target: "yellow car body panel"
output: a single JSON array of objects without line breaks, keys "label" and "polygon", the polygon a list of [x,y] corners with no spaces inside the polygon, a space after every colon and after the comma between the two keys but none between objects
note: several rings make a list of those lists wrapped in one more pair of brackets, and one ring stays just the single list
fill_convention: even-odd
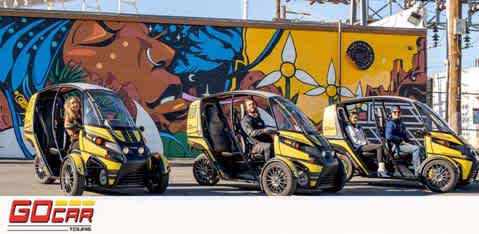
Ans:
[{"label": "yellow car body panel", "polygon": [[[448,133],[438,132],[431,132],[430,135],[425,136],[425,148],[427,156],[428,157],[440,156],[440,158],[448,159],[452,163],[460,168],[461,176],[460,174],[462,180],[467,180],[472,170],[473,164],[471,161],[466,159],[464,155],[459,150],[448,147],[447,144],[464,145],[457,137]],[[444,142],[446,144],[441,144],[433,141],[433,138]]]},{"label": "yellow car body panel", "polygon": [[460,168],[462,173],[461,174],[462,180],[466,180],[468,179],[470,174],[472,170],[473,163],[471,161],[463,159],[454,158],[451,160],[455,161]]},{"label": "yellow car body panel", "polygon": [[334,140],[330,139],[332,140],[329,140],[330,144],[339,146],[347,151],[345,152],[348,153],[351,157],[352,160],[359,166],[363,173],[367,174],[365,175],[369,175],[368,171],[363,164],[358,158],[356,154],[347,143],[346,141],[342,139]]},{"label": "yellow car body panel", "polygon": [[32,140],[33,126],[34,111],[35,105],[36,100],[38,96],[38,93],[34,93],[29,100],[27,108],[25,113],[24,124],[24,131],[26,136],[31,140]]},{"label": "yellow car body panel", "polygon": [[438,132],[432,132],[430,133],[431,137],[432,137],[447,141],[457,144],[462,145],[464,144],[456,137],[448,133]]},{"label": "yellow car body panel", "polygon": [[293,140],[310,146],[314,146],[308,138],[302,133],[293,132],[289,131],[279,131],[281,137]]},{"label": "yellow car body panel", "polygon": [[310,158],[308,154],[292,147],[284,143],[279,143],[279,146],[281,154],[282,155],[297,159],[301,160],[308,161]]},{"label": "yellow car body panel", "polygon": [[106,156],[108,152],[107,151],[105,148],[94,143],[92,140],[85,137],[80,137],[79,141],[80,145],[80,148],[83,156],[87,158],[91,156],[92,155],[104,157]]},{"label": "yellow car body panel", "polygon": [[118,130],[114,130],[116,131],[113,131],[113,134],[115,138],[123,142],[125,142],[125,138],[122,133],[122,132]]},{"label": "yellow car body panel", "polygon": [[307,168],[310,173],[315,173],[313,174],[321,173],[321,172],[323,168],[323,167],[315,163],[307,162],[301,162],[301,164]]},{"label": "yellow car body panel", "polygon": [[283,162],[288,165],[288,166],[291,170],[294,176],[296,177],[298,176],[298,172],[295,165],[294,164],[291,160],[283,156],[275,155],[274,159],[279,160]]},{"label": "yellow car body panel", "polygon": [[89,134],[100,137],[108,141],[114,142],[114,139],[112,135],[108,130],[109,129],[104,128],[87,125],[85,125],[84,128],[86,133]]},{"label": "yellow car body panel", "polygon": [[192,137],[203,137],[202,131],[201,118],[201,114],[199,110],[200,109],[201,101],[197,100],[193,102],[190,105],[187,117],[187,136]]},{"label": "yellow car body panel", "polygon": [[84,167],[84,159],[83,159],[81,154],[73,152],[74,153],[69,154],[73,161],[77,170],[80,175],[84,175],[85,172]]},{"label": "yellow car body panel", "polygon": [[322,126],[323,135],[326,137],[333,137],[337,136],[340,131],[340,128],[338,131],[339,122],[338,124],[336,110],[336,105],[330,105],[324,109],[324,113],[323,117]]}]

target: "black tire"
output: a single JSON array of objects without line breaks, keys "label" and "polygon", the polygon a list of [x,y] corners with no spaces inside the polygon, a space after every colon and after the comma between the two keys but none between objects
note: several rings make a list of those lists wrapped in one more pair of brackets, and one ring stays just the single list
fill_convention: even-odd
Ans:
[{"label": "black tire", "polygon": [[216,169],[212,163],[209,159],[205,154],[200,154],[195,160],[193,164],[193,174],[195,179],[199,185],[214,185],[218,183],[220,178]]},{"label": "black tire", "polygon": [[343,166],[345,173],[345,177],[346,181],[348,181],[353,177],[354,173],[354,165],[351,159],[348,155],[342,153],[338,153],[338,158],[341,162],[343,165]]},{"label": "black tire", "polygon": [[433,160],[427,163],[424,167],[422,171],[421,178],[425,186],[430,190],[434,192],[444,193],[452,190],[456,187],[458,180],[459,176],[455,166],[451,162],[441,159]]},{"label": "black tire", "polygon": [[169,182],[169,173],[165,175],[159,175],[159,179],[153,179],[155,180],[149,179],[147,183],[147,188],[150,193],[161,194],[165,192],[168,186]]},{"label": "black tire", "polygon": [[347,181],[347,175],[344,167],[342,163],[338,163],[338,166],[335,179],[334,182],[333,187],[327,188],[323,190],[326,192],[331,192],[335,193],[343,189]]},{"label": "black tire", "polygon": [[55,180],[55,178],[51,177],[46,166],[40,156],[36,155],[35,154],[34,161],[34,174],[37,181],[42,184],[52,184]]},{"label": "black tire", "polygon": [[83,194],[85,185],[84,183],[85,179],[84,176],[79,174],[75,166],[73,159],[69,156],[67,157],[66,157],[62,164],[62,166],[60,176],[60,182],[64,192],[68,195],[78,196]]},{"label": "black tire", "polygon": [[278,161],[274,161],[266,165],[262,172],[260,180],[261,186],[266,195],[271,196],[286,196],[294,194],[296,189],[297,183],[296,179],[293,174],[291,170],[287,165],[283,163]]}]

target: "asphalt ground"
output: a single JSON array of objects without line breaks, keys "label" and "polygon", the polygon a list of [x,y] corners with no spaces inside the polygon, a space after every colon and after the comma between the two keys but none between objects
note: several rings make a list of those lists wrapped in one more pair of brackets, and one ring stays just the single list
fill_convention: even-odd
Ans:
[{"label": "asphalt ground", "polygon": [[[259,196],[263,196],[257,185],[232,181],[220,181],[216,186],[201,186],[196,183],[193,177],[191,168],[192,160],[170,160],[171,170],[169,187],[163,195],[157,195],[151,194],[140,188],[136,189],[104,190],[86,191],[84,195],[102,196],[107,195],[116,196],[120,195],[159,196]],[[479,196],[479,184],[473,184],[450,193],[440,194],[430,192],[416,182],[396,180],[374,179],[355,177],[349,182],[348,182],[343,190],[337,193],[328,193],[317,191],[305,191],[299,190],[297,195],[310,196],[422,196],[455,196],[459,195],[464,196]],[[0,195],[63,195],[58,182],[49,185],[39,184],[35,179],[33,173],[33,165],[31,161],[15,160],[0,160]]]}]

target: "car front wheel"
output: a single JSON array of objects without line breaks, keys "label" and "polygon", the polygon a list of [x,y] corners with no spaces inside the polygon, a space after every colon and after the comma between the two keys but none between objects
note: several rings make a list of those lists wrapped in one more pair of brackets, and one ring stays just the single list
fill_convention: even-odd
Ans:
[{"label": "car front wheel", "polygon": [[288,166],[281,162],[275,162],[270,163],[266,165],[262,173],[260,182],[265,193],[269,196],[285,196],[294,194],[296,187],[297,182],[291,170]]},{"label": "car front wheel", "polygon": [[73,160],[69,155],[63,162],[62,164],[60,182],[62,187],[64,191],[67,195],[71,195],[78,196],[83,194],[84,190],[84,180],[85,182],[84,176],[79,174],[76,168],[75,164]]},{"label": "car front wheel", "polygon": [[434,192],[442,192],[440,193],[448,192],[456,188],[459,176],[455,167],[451,162],[441,159],[437,159],[439,160],[434,160],[427,163],[424,167],[422,171],[422,178],[423,182],[427,188]]}]

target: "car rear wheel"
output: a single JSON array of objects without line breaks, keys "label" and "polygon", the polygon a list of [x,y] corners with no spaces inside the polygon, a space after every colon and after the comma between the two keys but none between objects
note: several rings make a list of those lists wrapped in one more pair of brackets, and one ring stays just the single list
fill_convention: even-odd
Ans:
[{"label": "car rear wheel", "polygon": [[62,164],[60,182],[62,187],[64,191],[67,195],[82,195],[84,191],[84,180],[85,182],[84,176],[79,174],[73,160],[69,155],[63,162]]},{"label": "car rear wheel", "polygon": [[266,165],[262,173],[260,182],[265,193],[269,196],[285,196],[294,194],[297,184],[296,179],[293,175],[292,171],[288,166],[281,162],[275,162],[270,163]]},{"label": "car rear wheel", "polygon": [[51,184],[56,180],[50,176],[47,168],[40,156],[36,155],[35,154],[34,161],[34,174],[37,181],[42,184]]},{"label": "car rear wheel", "polygon": [[354,171],[354,165],[350,158],[350,157],[345,154],[339,153],[337,153],[338,158],[342,164],[345,172],[345,177],[346,181],[348,181],[353,177]]},{"label": "car rear wheel", "polygon": [[455,167],[451,162],[441,159],[437,159],[439,160],[434,160],[427,163],[424,167],[422,171],[422,178],[423,182],[427,188],[434,192],[442,192],[440,193],[448,192],[456,188],[459,176]]},{"label": "car rear wheel", "polygon": [[193,173],[194,177],[198,184],[203,185],[214,185],[218,183],[220,178],[216,169],[208,158],[205,154],[200,154],[196,159],[193,164]]}]

